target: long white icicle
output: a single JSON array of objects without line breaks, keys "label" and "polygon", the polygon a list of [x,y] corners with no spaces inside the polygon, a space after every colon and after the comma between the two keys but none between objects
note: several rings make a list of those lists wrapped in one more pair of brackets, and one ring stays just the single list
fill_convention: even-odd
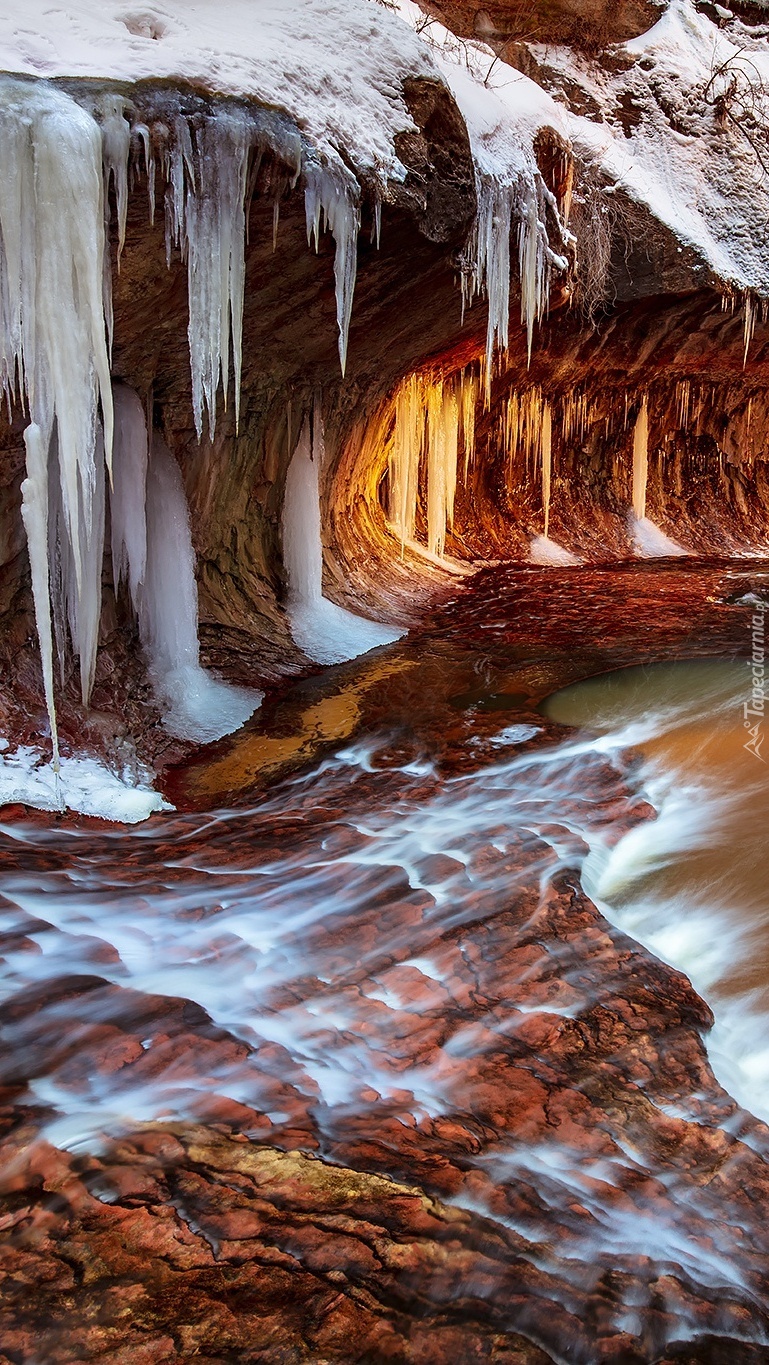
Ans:
[{"label": "long white icicle", "polygon": [[[93,599],[91,531],[100,496],[98,462],[112,459],[113,417],[104,311],[104,206],[102,176],[102,140],[96,121],[64,93],[46,85],[2,77],[0,83],[0,380],[10,400],[21,388],[33,427],[26,442],[28,466],[25,509],[38,631],[52,732],[56,730],[50,681],[52,674],[50,616],[42,601],[49,573],[41,558],[47,549],[48,506],[42,485],[41,460],[53,461],[60,492],[60,529],[70,561],[73,642],[80,657],[82,696],[88,701],[95,660],[96,641],[90,614]],[[101,409],[104,449],[98,448]]]},{"label": "long white icicle", "polygon": [[342,376],[346,371],[348,340],[357,270],[357,241],[360,225],[359,186],[353,176],[342,169],[321,167],[310,163],[305,168],[305,204],[308,242],[314,241],[317,252],[322,227],[330,229],[335,240],[335,262],[334,267],[337,321],[339,334],[339,352]]}]

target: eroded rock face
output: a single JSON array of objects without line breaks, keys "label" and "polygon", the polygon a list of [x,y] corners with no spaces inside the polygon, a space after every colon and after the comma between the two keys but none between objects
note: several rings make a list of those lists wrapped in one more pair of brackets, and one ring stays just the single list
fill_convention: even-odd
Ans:
[{"label": "eroded rock face", "polygon": [[647,30],[659,17],[664,5],[661,0],[628,0],[612,5],[603,0],[538,0],[524,7],[515,0],[419,0],[420,7],[462,37],[477,39],[503,49],[510,42],[562,43],[589,50],[594,50],[624,41]]}]

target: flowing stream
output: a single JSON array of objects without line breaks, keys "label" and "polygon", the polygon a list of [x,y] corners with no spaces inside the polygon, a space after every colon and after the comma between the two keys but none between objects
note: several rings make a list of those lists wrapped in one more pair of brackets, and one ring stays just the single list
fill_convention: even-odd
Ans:
[{"label": "flowing stream", "polygon": [[[682,1071],[653,1076],[634,1048],[612,1060],[617,1043],[583,1055],[585,1037],[598,1041],[617,1000],[694,998],[639,948],[627,951],[582,894],[579,878],[613,924],[689,975],[717,1016],[708,1047],[720,1080],[752,1113],[769,1116],[769,1057],[764,1046],[769,955],[763,861],[767,801],[764,763],[746,749],[742,707],[750,674],[744,661],[698,660],[623,669],[554,692],[536,714],[521,682],[529,663],[503,677],[478,651],[453,678],[446,636],[419,649],[406,642],[339,671],[339,694],[306,709],[313,727],[328,725],[329,743],[310,763],[233,806],[155,817],[142,826],[114,829],[44,817],[0,823],[0,981],[4,1038],[0,1082],[52,1143],[76,1153],[102,1152],[113,1138],[147,1123],[220,1123],[264,1144],[317,1151],[330,1160],[436,1182],[447,1157],[455,1165],[441,1195],[525,1237],[532,1263],[577,1293],[602,1295],[603,1277],[623,1270],[633,1282],[611,1309],[618,1330],[639,1332],[664,1302],[672,1319],[660,1332],[684,1337],[700,1320],[661,1276],[672,1275],[717,1303],[719,1330],[766,1344],[761,1294],[763,1247],[744,1236],[741,1205],[724,1218],[719,1185],[706,1178],[708,1133],[723,1130],[739,1152],[758,1142],[756,1125],[705,1078],[706,1102],[690,1078],[702,1075],[696,1022],[689,1025]],[[431,709],[427,677],[444,677],[448,702],[437,730],[444,750],[406,741],[394,701],[345,740],[342,722],[361,705],[363,675],[378,694],[404,687],[400,707]],[[638,1114],[678,1124],[676,1143],[700,1156],[664,1166]],[[630,1106],[623,1118],[599,1097],[614,1062]],[[234,748],[266,743],[245,732]],[[745,1302],[757,1311],[746,1327]]]},{"label": "flowing stream", "polygon": [[665,960],[683,970],[714,1010],[716,1024],[707,1042],[711,1060],[724,1086],[754,1113],[769,1120],[769,894],[767,888],[767,829],[769,825],[769,786],[759,710],[746,718],[744,707],[752,705],[752,676],[749,662],[694,660],[625,669],[581,682],[549,698],[543,709],[552,719],[598,731],[637,748],[644,757],[640,779],[658,814],[656,821],[633,829],[609,852],[595,847],[582,873],[585,886],[614,922]]}]

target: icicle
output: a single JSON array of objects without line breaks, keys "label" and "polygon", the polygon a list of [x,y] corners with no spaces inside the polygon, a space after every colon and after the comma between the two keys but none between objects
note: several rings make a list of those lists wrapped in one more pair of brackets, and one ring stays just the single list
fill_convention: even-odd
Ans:
[{"label": "icicle", "polygon": [[427,387],[427,500],[428,552],[443,557],[446,532],[452,522],[456,487],[459,425],[459,407],[454,385],[440,380]]},{"label": "icicle", "polygon": [[151,441],[147,478],[146,569],[140,593],[139,624],[141,640],[148,657],[151,682],[164,711],[164,722],[171,735],[201,744],[212,741],[241,727],[263,700],[260,691],[233,686],[215,678],[199,665],[198,602],[194,557],[186,498],[178,465],[156,432]]},{"label": "icicle", "polygon": [[346,370],[349,330],[357,270],[357,241],[360,225],[359,188],[354,178],[342,168],[324,168],[310,162],[305,168],[305,203],[308,243],[314,241],[317,252],[321,228],[325,227],[331,231],[335,241],[335,262],[334,266],[337,320],[339,333],[339,352],[342,376]]},{"label": "icicle", "polygon": [[81,686],[81,698],[85,706],[89,702],[94,682],[102,599],[102,569],[104,553],[105,507],[105,474],[101,426],[98,422],[95,475],[90,518],[81,531],[80,553],[82,568],[82,580],[78,586],[70,547],[66,546],[66,537],[60,536],[60,541],[64,570],[63,585],[72,642],[79,659]]},{"label": "icicle", "polygon": [[754,333],[756,321],[756,310],[754,297],[749,291],[745,291],[743,298],[743,332],[744,338],[743,361],[743,369],[747,362],[749,347]]},{"label": "icicle", "polygon": [[217,389],[221,381],[225,409],[229,385],[230,343],[233,357],[236,430],[239,421],[245,267],[245,200],[248,160],[251,142],[251,124],[245,112],[221,110],[196,130],[197,178],[192,177],[193,154],[186,122],[177,121],[177,143],[171,160],[170,229],[170,236],[180,245],[188,265],[189,321],[188,331],[192,380],[193,410],[198,438],[202,436],[203,412],[207,412],[210,439],[215,435]]},{"label": "icicle", "polygon": [[633,514],[638,521],[643,521],[646,514],[646,501],[648,470],[648,409],[646,396],[644,396],[635,424],[633,443],[633,476],[632,499]]},{"label": "icicle", "polygon": [[36,621],[41,653],[45,697],[50,722],[53,755],[52,764],[54,772],[58,774],[60,763],[56,714],[53,687],[53,646],[51,618],[48,549],[48,462],[50,438],[34,423],[30,423],[24,433],[26,456],[27,476],[21,487],[22,505],[21,512],[27,538]]},{"label": "icicle", "polygon": [[467,482],[469,470],[472,463],[475,451],[475,418],[477,399],[477,385],[474,377],[463,372],[460,381],[460,417],[464,450],[464,481]]},{"label": "icicle", "polygon": [[145,577],[147,547],[146,536],[146,487],[148,456],[147,428],[143,405],[134,391],[122,384],[115,384],[113,391],[115,414],[115,431],[113,465],[113,485],[111,499],[111,543],[113,578],[116,593],[121,580],[127,583],[134,608],[138,613],[141,587]]},{"label": "icicle", "polygon": [[277,249],[278,234],[280,215],[280,197],[276,194],[273,205],[272,249],[274,254]]},{"label": "icicle", "polygon": [[416,375],[411,375],[398,390],[395,400],[395,419],[390,454],[390,520],[400,535],[402,552],[406,541],[414,538],[418,495],[419,468],[425,440],[425,413],[423,387]]},{"label": "icicle", "polygon": [[131,132],[129,123],[124,116],[126,102],[121,96],[105,95],[100,102],[99,111],[101,126],[106,218],[109,222],[109,191],[111,179],[115,189],[118,226],[118,240],[117,265],[120,270],[120,260],[125,241],[128,200],[128,168]]},{"label": "icicle", "polygon": [[541,433],[542,473],[542,499],[544,518],[544,536],[547,540],[549,536],[549,524],[551,481],[552,437],[552,424],[550,404],[546,402],[543,407]]},{"label": "icicle", "polygon": [[404,632],[352,614],[325,598],[322,593],[323,556],[320,505],[320,470],[324,449],[323,422],[318,404],[312,422],[305,418],[287,475],[282,520],[283,555],[288,587],[288,610],[292,639],[311,659],[323,664],[339,663],[400,638]]},{"label": "icicle", "polygon": [[150,224],[154,226],[156,205],[156,168],[155,161],[152,151],[152,142],[149,128],[144,124],[135,124],[134,129],[135,134],[140,138],[144,153],[148,197],[149,217]]}]

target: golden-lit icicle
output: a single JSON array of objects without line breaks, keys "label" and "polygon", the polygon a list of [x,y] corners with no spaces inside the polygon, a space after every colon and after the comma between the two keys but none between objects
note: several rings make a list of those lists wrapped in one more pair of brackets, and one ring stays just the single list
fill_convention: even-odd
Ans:
[{"label": "golden-lit icicle", "polygon": [[676,410],[677,424],[680,429],[687,430],[689,423],[690,408],[691,398],[691,384],[689,380],[677,381],[676,388]]},{"label": "golden-lit icicle", "polygon": [[390,521],[399,531],[402,549],[406,541],[414,538],[418,492],[419,468],[424,445],[425,419],[423,390],[425,381],[412,374],[399,388],[395,401],[395,420],[390,455]]},{"label": "golden-lit icicle", "polygon": [[469,470],[475,454],[475,417],[477,398],[477,383],[474,376],[463,371],[460,381],[460,413],[463,443],[464,447],[464,480],[467,481]]},{"label": "golden-lit icicle", "polygon": [[633,474],[632,497],[633,513],[639,521],[645,519],[648,470],[648,406],[645,394],[634,427],[633,448]]},{"label": "golden-lit icicle", "polygon": [[446,409],[443,381],[439,380],[428,387],[427,392],[427,517],[428,551],[442,557],[444,549],[447,519],[448,488],[447,483],[447,467],[448,463]]},{"label": "golden-lit icicle", "polygon": [[542,487],[542,497],[544,516],[544,538],[548,539],[551,486],[552,440],[552,424],[551,407],[549,403],[545,402],[542,410],[541,431]]},{"label": "golden-lit icicle", "polygon": [[460,410],[456,383],[444,388],[443,399],[444,455],[446,500],[445,505],[445,530],[450,529],[453,525],[457,480],[459,439]]},{"label": "golden-lit icicle", "polygon": [[754,334],[756,319],[756,314],[755,301],[753,295],[747,290],[744,295],[743,316],[743,336],[744,340],[743,361],[743,368],[745,367],[747,360],[750,343]]},{"label": "golden-lit icicle", "polygon": [[511,472],[518,452],[520,438],[520,403],[518,394],[514,391],[508,397],[506,408],[506,439],[505,446],[507,458],[508,468]]}]

